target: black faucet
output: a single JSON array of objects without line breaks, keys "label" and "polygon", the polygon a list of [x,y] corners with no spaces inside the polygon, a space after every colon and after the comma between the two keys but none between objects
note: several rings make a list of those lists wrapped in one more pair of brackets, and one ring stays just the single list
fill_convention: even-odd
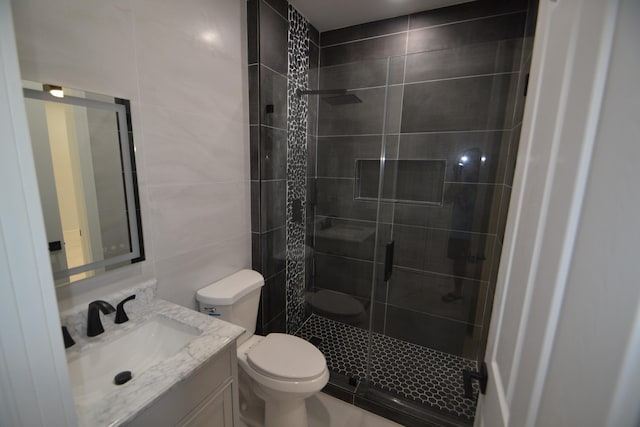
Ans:
[{"label": "black faucet", "polygon": [[101,322],[99,312],[100,311],[104,314],[109,314],[114,312],[115,310],[112,305],[105,301],[97,300],[90,303],[88,309],[87,336],[92,337],[96,336],[104,332],[104,329]]},{"label": "black faucet", "polygon": [[123,300],[118,304],[117,305],[117,309],[115,318],[115,322],[116,324],[120,324],[128,321],[129,320],[127,315],[124,309],[124,304],[127,302],[136,298],[135,294],[128,297]]},{"label": "black faucet", "polygon": [[75,344],[75,342],[72,338],[66,326],[62,326],[62,331],[65,347],[65,349],[69,348]]}]

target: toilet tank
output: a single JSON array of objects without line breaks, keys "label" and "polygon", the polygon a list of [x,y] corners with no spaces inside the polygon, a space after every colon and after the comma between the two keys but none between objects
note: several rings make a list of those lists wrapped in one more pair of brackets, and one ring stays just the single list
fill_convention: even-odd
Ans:
[{"label": "toilet tank", "polygon": [[261,274],[252,270],[242,270],[213,283],[199,290],[196,296],[201,312],[243,327],[246,331],[238,338],[237,345],[241,344],[254,334],[259,306],[261,288],[264,284],[264,279]]}]

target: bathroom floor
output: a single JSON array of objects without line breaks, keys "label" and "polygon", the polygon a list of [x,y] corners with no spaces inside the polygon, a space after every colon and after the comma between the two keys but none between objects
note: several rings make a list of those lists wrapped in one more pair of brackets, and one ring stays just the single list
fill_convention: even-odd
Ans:
[{"label": "bathroom floor", "polygon": [[[373,338],[373,355],[371,381],[375,387],[420,404],[425,405],[469,421],[473,420],[476,401],[464,398],[462,375],[462,369],[478,370],[475,361],[445,353],[389,337],[375,332]],[[360,328],[338,322],[313,314],[296,334],[309,341],[313,336],[322,340],[318,346],[325,356],[330,370],[336,373],[361,379],[365,378],[367,351],[368,331]]]},{"label": "bathroom floor", "polygon": [[[400,427],[401,425],[344,402],[321,392],[307,400],[307,407],[309,427]],[[241,419],[240,427],[248,427]]]}]

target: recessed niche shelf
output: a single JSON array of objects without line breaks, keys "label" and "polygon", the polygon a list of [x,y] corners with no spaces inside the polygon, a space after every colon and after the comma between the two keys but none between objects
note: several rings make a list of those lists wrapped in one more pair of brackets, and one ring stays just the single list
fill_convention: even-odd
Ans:
[{"label": "recessed niche shelf", "polygon": [[[446,164],[446,160],[421,159],[401,160],[386,160],[384,167],[384,179],[382,197],[382,201],[412,204],[419,204],[441,206],[443,199],[443,193]],[[377,200],[380,174],[380,159],[355,159],[355,182],[354,197],[358,200]]]}]

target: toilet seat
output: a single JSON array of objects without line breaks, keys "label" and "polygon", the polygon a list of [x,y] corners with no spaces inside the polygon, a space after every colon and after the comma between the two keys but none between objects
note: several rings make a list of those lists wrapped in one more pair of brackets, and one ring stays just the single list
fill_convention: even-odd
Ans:
[{"label": "toilet seat", "polygon": [[286,381],[304,381],[320,377],[326,370],[326,362],[322,353],[314,346],[301,338],[286,334],[273,333],[266,336],[260,343],[250,348],[246,355],[248,364],[259,373],[270,378]]}]

